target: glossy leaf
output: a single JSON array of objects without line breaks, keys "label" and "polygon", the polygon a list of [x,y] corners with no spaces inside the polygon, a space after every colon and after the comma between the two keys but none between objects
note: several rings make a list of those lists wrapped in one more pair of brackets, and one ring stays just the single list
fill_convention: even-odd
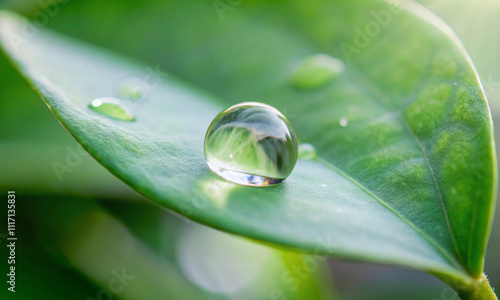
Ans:
[{"label": "glossy leaf", "polygon": [[[218,94],[225,102],[181,84],[169,76],[152,84],[156,68],[142,68],[85,45],[40,30],[36,36],[17,44],[9,37],[22,35],[23,23],[9,15],[2,15],[2,43],[20,69],[42,94],[58,119],[93,156],[112,172],[142,194],[162,205],[210,226],[254,238],[336,256],[405,265],[462,279],[479,276],[490,223],[495,179],[493,146],[488,108],[474,70],[466,54],[445,25],[418,6],[410,5],[403,11],[391,15],[391,24],[358,53],[343,57],[341,48],[330,46],[353,42],[356,30],[374,17],[372,13],[388,9],[386,3],[373,1],[354,6],[349,2],[339,2],[333,7],[321,2],[304,8],[298,0],[275,4],[256,4],[236,11],[222,23],[215,17],[210,2],[170,3],[167,17],[162,17],[172,30],[161,38],[163,44],[174,46],[162,48],[163,63],[172,71]],[[212,118],[228,104],[251,100],[268,103],[288,113],[299,139],[315,145],[319,159],[298,162],[293,174],[281,185],[265,189],[237,186],[223,181],[208,171],[203,158],[203,135]],[[87,108],[88,103],[98,97],[116,96],[119,83],[128,76],[142,77],[152,86],[146,99],[134,106],[135,122],[121,122],[97,115]],[[290,85],[289,77],[295,63],[317,53],[327,53],[349,61],[343,73],[330,84],[311,90],[299,90]],[[172,26],[188,16],[197,20],[188,26]],[[136,40],[138,47],[152,47],[146,41]],[[348,127],[339,126],[342,118],[348,119]],[[293,32],[286,30],[293,23]]]},{"label": "glossy leaf", "polygon": [[0,131],[0,189],[5,190],[21,190],[24,195],[57,194],[81,194],[103,197],[119,197],[123,199],[136,199],[140,197],[88,155],[82,148],[60,125],[37,95],[32,90],[16,69],[12,67],[4,55],[0,55],[0,81],[3,85],[0,91],[0,109],[3,113],[0,119],[0,128],[7,128]]}]

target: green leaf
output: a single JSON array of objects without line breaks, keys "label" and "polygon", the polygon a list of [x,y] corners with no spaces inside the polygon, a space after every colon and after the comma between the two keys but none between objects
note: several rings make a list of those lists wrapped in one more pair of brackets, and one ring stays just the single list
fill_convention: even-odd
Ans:
[{"label": "green leaf", "polygon": [[28,84],[10,64],[5,56],[0,55],[0,81],[3,85],[0,91],[0,111],[5,112],[0,119],[0,128],[9,128],[0,132],[0,164],[2,171],[0,175],[0,190],[22,190],[24,194],[36,195],[45,194],[81,194],[105,197],[119,197],[129,199],[137,199],[138,195],[90,157],[70,135],[65,134],[65,130],[60,125],[37,95],[30,89]]},{"label": "green leaf", "polygon": [[[116,121],[96,114],[86,107],[96,97],[116,96],[120,82],[127,76],[143,77],[155,71],[156,67],[142,68],[91,47],[39,30],[35,37],[16,43],[12,36],[22,36],[23,23],[14,17],[3,14],[0,34],[4,47],[25,75],[42,94],[58,119],[89,152],[108,169],[140,193],[162,205],[210,226],[253,238],[335,256],[410,266],[469,282],[480,275],[491,218],[496,178],[491,122],[483,93],[467,55],[448,28],[426,11],[412,4],[391,17],[391,26],[385,26],[369,45],[352,54],[342,74],[328,85],[310,90],[299,90],[289,85],[294,63],[318,53],[326,53],[347,61],[339,47],[343,42],[355,45],[355,29],[362,28],[374,19],[373,12],[388,10],[386,2],[370,1],[355,5],[348,1],[329,4],[322,1],[306,6],[298,1],[280,1],[279,3],[242,5],[220,22],[210,2],[169,3],[166,9],[151,8],[150,22],[160,17],[168,32],[155,39],[146,34],[138,35],[130,48],[156,58],[171,71],[218,94],[225,102],[181,84],[170,76],[148,92],[148,97],[134,108],[135,122]],[[227,105],[248,100],[262,101],[287,112],[300,140],[316,145],[319,159],[299,161],[293,174],[281,185],[265,189],[237,186],[223,181],[208,171],[203,158],[203,136],[212,118]],[[348,127],[338,125],[341,118],[348,119]],[[159,41],[166,47],[151,47]]]}]

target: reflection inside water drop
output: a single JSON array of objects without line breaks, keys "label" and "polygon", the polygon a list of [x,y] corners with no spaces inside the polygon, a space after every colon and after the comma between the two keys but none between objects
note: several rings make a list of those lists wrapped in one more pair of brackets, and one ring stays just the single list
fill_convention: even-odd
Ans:
[{"label": "reflection inside water drop", "polygon": [[297,141],[295,134],[289,122],[281,113],[271,106],[255,102],[247,102],[233,106],[219,114],[211,123],[206,133],[204,149],[208,166],[216,174],[229,181],[240,184],[255,186],[266,186],[278,184],[289,176],[296,164],[298,152]]},{"label": "reflection inside water drop", "polygon": [[110,97],[103,97],[95,99],[90,103],[88,107],[92,110],[98,113],[114,119],[128,121],[134,121],[135,119],[132,113],[128,107],[123,104],[121,100],[116,98]]}]

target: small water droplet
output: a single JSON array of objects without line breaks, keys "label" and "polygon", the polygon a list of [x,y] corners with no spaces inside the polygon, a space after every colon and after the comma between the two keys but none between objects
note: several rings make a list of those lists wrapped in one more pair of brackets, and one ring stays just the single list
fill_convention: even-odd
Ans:
[{"label": "small water droplet", "polygon": [[459,84],[457,82],[453,82],[453,85],[456,86]]},{"label": "small water droplet", "polygon": [[120,99],[109,97],[95,98],[88,107],[92,110],[101,114],[109,117],[115,119],[127,121],[134,121],[135,119],[129,108],[122,104],[122,102]]},{"label": "small water droplet", "polygon": [[254,186],[266,186],[280,183],[290,175],[296,163],[298,154],[297,140],[291,124],[279,111],[268,105],[255,102],[246,102],[231,107],[217,115],[208,128],[205,138],[204,151],[208,166],[216,174],[229,181],[240,184]]},{"label": "small water droplet", "polygon": [[310,144],[306,143],[303,143],[299,145],[299,155],[298,155],[300,159],[310,160],[315,158],[316,156],[316,151],[314,146]]},{"label": "small water droplet", "polygon": [[134,100],[142,100],[146,95],[146,91],[144,83],[141,79],[134,77],[132,77],[125,80],[120,84],[119,89],[120,96],[127,99]]},{"label": "small water droplet", "polygon": [[302,89],[311,89],[320,87],[332,81],[339,76],[339,74],[343,72],[344,68],[343,62],[335,58],[325,54],[318,54],[306,58],[301,62],[298,65],[293,72],[291,78],[291,82],[294,87]]},{"label": "small water droplet", "polygon": [[339,125],[342,127],[347,127],[348,125],[348,119],[344,117],[342,117],[339,121]]}]

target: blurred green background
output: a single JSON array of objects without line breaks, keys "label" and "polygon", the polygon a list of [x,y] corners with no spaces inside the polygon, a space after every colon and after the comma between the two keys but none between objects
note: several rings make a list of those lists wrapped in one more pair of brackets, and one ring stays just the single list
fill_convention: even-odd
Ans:
[{"label": "blurred green background", "polygon": [[[155,206],[143,199],[114,177],[84,152],[52,115],[38,96],[1,55],[0,60],[0,184],[1,191],[16,190],[17,225],[16,295],[0,288],[0,299],[402,299],[454,299],[451,290],[432,276],[422,272],[386,266],[370,265],[307,256],[260,244],[203,227]],[[51,1],[13,0],[0,2],[0,7],[14,10],[36,21],[37,11],[45,10],[49,16],[47,27],[133,57],[145,58],[134,54],[142,47],[128,38],[131,33],[118,30],[130,19],[149,27],[147,15],[138,20],[142,7],[155,8],[161,1],[101,1],[68,0],[55,4]],[[426,1],[421,2],[449,23],[463,41],[478,70],[488,97],[494,122],[500,125],[500,1],[480,0],[473,2],[465,0]],[[500,222],[495,222],[490,241],[485,271],[489,276],[493,287],[500,287]],[[8,256],[5,226],[0,232],[0,254],[2,258],[2,271],[7,269],[4,257]],[[71,165],[71,170],[58,177],[53,168],[59,163]],[[499,129],[496,125],[496,141],[500,141]],[[129,43],[130,47],[122,49],[118,46]],[[2,206],[2,216],[6,215],[6,207]]]}]

